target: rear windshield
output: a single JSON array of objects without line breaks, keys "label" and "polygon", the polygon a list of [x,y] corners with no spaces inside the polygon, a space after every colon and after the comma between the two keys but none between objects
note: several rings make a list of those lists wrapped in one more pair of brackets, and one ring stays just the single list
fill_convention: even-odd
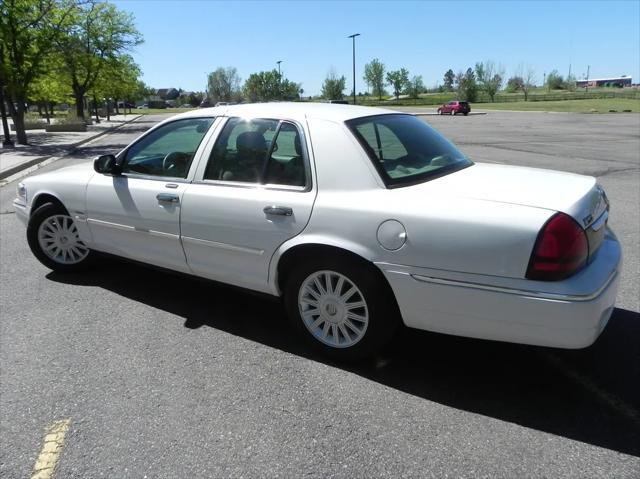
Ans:
[{"label": "rear windshield", "polygon": [[354,119],[345,122],[365,150],[388,187],[407,186],[445,175],[473,164],[456,147],[423,121],[411,115],[401,114],[389,114]]}]

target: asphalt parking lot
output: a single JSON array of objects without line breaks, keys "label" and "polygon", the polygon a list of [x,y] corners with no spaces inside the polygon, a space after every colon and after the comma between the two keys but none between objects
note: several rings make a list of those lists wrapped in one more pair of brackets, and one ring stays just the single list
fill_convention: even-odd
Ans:
[{"label": "asphalt parking lot", "polygon": [[[9,207],[16,184],[4,185],[0,190],[0,477],[29,478],[41,450],[46,428],[57,421],[69,421],[55,478],[310,477],[640,477],[640,154],[640,115],[582,115],[494,112],[479,116],[424,117],[474,160],[557,169],[598,176],[612,203],[611,224],[621,240],[625,254],[623,275],[616,309],[608,327],[593,347],[579,351],[563,351],[460,338],[406,330],[382,355],[364,363],[349,366],[329,362],[307,352],[288,329],[281,304],[230,287],[164,273],[121,261],[107,261],[88,274],[65,276],[47,271],[29,252],[22,227]],[[76,154],[44,167],[51,170],[121,148],[161,117],[147,117],[81,148]]]}]

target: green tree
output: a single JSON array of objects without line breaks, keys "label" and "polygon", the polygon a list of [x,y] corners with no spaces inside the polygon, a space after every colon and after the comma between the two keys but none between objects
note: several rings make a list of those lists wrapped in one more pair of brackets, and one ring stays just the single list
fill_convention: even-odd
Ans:
[{"label": "green tree", "polygon": [[398,99],[400,95],[404,90],[407,86],[409,82],[409,72],[404,68],[399,69],[401,70],[391,71],[386,74],[386,79],[388,84],[392,87],[394,92],[394,96]]},{"label": "green tree", "polygon": [[251,102],[262,101],[270,101],[283,99],[286,100],[291,100],[299,98],[300,85],[287,79],[283,79],[281,74],[276,69],[269,71],[263,71],[256,73],[252,73],[245,82],[243,89],[244,94]]},{"label": "green tree", "polygon": [[523,85],[524,81],[522,77],[517,75],[514,75],[508,79],[505,90],[510,93],[514,93],[518,91],[522,90]]},{"label": "green tree", "polygon": [[64,102],[67,102],[71,94],[71,90],[67,83],[64,75],[53,65],[49,65],[47,69],[47,73],[39,75],[31,84],[28,91],[28,99],[38,104],[40,111],[44,108],[47,123],[50,123],[50,116],[53,105]]},{"label": "green tree", "polygon": [[419,95],[425,91],[425,88],[423,83],[422,76],[413,76],[411,80],[408,83],[407,92],[410,97],[415,99],[419,97]]},{"label": "green tree", "polygon": [[481,90],[485,92],[489,97],[491,102],[494,102],[496,93],[500,88],[503,82],[504,70],[501,66],[496,66],[493,61],[486,61],[484,62],[476,63],[475,70],[476,79]]},{"label": "green tree", "polygon": [[15,126],[18,144],[27,144],[27,137],[24,128],[25,103],[32,84],[43,72],[48,55],[55,49],[55,41],[66,24],[70,21],[71,13],[75,8],[75,0],[1,0],[0,5],[0,88],[4,88],[7,94],[7,105]]},{"label": "green tree", "polygon": [[325,79],[323,83],[322,90],[322,97],[329,100],[340,100],[344,98],[343,92],[346,87],[346,78],[342,76],[338,78],[337,75],[333,69],[331,69],[328,75]]},{"label": "green tree", "polygon": [[565,85],[564,78],[559,74],[557,70],[553,69],[547,76],[546,81],[546,85],[548,90],[558,90],[563,89]]},{"label": "green tree", "polygon": [[101,73],[109,68],[109,63],[135,46],[142,42],[142,37],[135,27],[132,15],[119,10],[112,4],[104,2],[89,1],[88,3],[77,5],[73,12],[72,22],[57,42],[58,47],[63,53],[62,57],[67,69],[76,104],[76,113],[78,117],[84,117],[84,96],[93,89]]},{"label": "green tree", "polygon": [[98,99],[105,98],[110,98],[114,100],[115,104],[116,113],[119,113],[118,104],[118,100],[130,101],[129,99],[136,96],[138,88],[138,78],[141,72],[139,67],[133,60],[131,56],[124,54],[112,58],[107,61],[92,89],[93,96]]},{"label": "green tree", "polygon": [[224,68],[220,67],[208,75],[208,97],[213,103],[221,101],[225,102],[238,101],[240,94],[240,88],[241,80],[235,67],[230,67]]},{"label": "green tree", "polygon": [[364,66],[364,79],[370,89],[373,96],[377,96],[380,101],[384,95],[385,73],[385,65],[376,58]]},{"label": "green tree", "polygon": [[445,91],[452,91],[454,90],[453,85],[454,87],[455,75],[452,69],[449,69],[444,75],[444,87]]},{"label": "green tree", "polygon": [[459,96],[461,100],[465,100],[471,102],[476,101],[477,97],[478,88],[475,76],[474,70],[469,67],[465,73],[459,72],[456,76],[456,88]]}]

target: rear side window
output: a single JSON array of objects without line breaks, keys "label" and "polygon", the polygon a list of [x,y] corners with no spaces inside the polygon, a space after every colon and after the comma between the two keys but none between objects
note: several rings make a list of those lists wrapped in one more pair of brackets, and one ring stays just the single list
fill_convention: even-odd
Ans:
[{"label": "rear side window", "polygon": [[451,143],[421,120],[411,115],[399,114],[390,114],[359,118],[347,121],[346,124],[365,150],[388,187],[404,186],[418,183],[453,172],[473,164]]},{"label": "rear side window", "polygon": [[306,173],[301,136],[296,126],[291,123],[270,119],[253,119],[229,118],[215,144],[205,172],[204,179],[234,182],[296,186],[306,186]]}]

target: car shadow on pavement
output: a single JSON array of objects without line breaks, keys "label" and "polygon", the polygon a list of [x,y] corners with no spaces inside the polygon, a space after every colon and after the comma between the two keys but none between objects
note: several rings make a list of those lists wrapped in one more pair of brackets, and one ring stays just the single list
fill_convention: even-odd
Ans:
[{"label": "car shadow on pavement", "polygon": [[228,286],[184,276],[178,281],[166,281],[166,275],[174,274],[123,261],[110,261],[83,275],[64,275],[51,272],[46,278],[61,283],[100,287],[127,298],[182,318],[186,328],[194,329],[206,326],[357,374],[378,383],[439,404],[505,421],[601,447],[640,457],[640,314],[622,309],[616,309],[606,330],[592,347],[582,350],[559,350],[471,339],[405,329],[379,357],[356,364],[342,364],[327,360],[309,351],[288,326],[280,301]]}]

